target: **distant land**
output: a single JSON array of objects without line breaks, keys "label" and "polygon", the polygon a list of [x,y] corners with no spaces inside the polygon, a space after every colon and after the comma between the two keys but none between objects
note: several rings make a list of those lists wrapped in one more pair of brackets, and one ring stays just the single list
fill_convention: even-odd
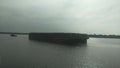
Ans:
[{"label": "distant land", "polygon": [[109,38],[120,39],[120,35],[109,35],[97,34],[89,34],[87,35],[91,38]]},{"label": "distant land", "polygon": [[[86,34],[90,37],[88,38],[109,38],[120,39],[120,35],[109,35],[97,34]],[[30,33],[25,33],[13,32],[0,32],[0,34],[11,34],[24,35],[28,35]]]}]

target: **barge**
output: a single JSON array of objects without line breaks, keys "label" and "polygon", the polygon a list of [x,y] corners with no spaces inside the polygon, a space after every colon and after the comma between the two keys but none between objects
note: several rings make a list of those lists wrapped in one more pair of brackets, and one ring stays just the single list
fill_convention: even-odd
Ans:
[{"label": "barge", "polygon": [[29,40],[34,40],[44,42],[56,43],[63,44],[76,44],[80,43],[85,44],[87,43],[87,39],[89,38],[87,34],[73,33],[29,33]]}]

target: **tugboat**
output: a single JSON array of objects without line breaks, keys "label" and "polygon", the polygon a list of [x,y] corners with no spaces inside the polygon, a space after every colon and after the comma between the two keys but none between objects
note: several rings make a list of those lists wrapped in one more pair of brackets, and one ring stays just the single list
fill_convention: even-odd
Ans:
[{"label": "tugboat", "polygon": [[77,43],[86,44],[87,43],[87,39],[89,39],[89,36],[87,34],[73,33],[29,33],[29,39],[31,40],[35,40],[43,42],[49,42],[53,43],[66,44],[79,44]]}]

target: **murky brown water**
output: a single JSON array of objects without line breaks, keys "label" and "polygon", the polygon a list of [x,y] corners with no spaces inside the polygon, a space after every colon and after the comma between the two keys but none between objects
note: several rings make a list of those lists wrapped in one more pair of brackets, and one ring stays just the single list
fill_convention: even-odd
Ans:
[{"label": "murky brown water", "polygon": [[31,41],[29,40],[27,35],[18,35],[18,37],[12,37],[8,35],[2,35],[1,33],[0,38],[0,68],[119,68],[120,66],[120,39],[100,39],[90,38],[87,45],[71,46],[61,45],[57,44],[43,43],[44,42]]}]

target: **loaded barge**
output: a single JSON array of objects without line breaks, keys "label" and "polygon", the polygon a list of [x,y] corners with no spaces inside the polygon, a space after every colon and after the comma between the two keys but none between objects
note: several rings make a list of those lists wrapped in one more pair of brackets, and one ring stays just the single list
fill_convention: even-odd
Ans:
[{"label": "loaded barge", "polygon": [[34,40],[44,42],[56,43],[63,44],[77,44],[81,43],[82,44],[86,44],[87,43],[87,39],[90,37],[86,34],[74,33],[29,33],[29,38],[30,40]]}]

